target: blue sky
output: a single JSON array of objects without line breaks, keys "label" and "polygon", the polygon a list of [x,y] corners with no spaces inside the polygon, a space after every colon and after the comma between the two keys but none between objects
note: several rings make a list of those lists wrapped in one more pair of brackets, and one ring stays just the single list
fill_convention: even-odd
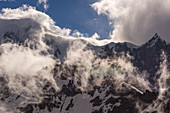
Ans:
[{"label": "blue sky", "polygon": [[0,1],[0,9],[5,8],[17,8],[23,5],[24,4],[28,4],[28,5],[36,7],[37,10],[44,12],[50,16],[56,23],[56,25],[62,28],[68,28],[72,30],[72,31],[77,30],[82,33],[84,34],[86,33],[90,36],[92,36],[95,32],[99,34],[102,40],[109,37],[109,32],[113,29],[111,25],[109,25],[109,22],[107,16],[103,15],[98,15],[97,12],[89,5],[99,0],[50,0],[48,1],[49,7],[46,11],[44,10],[43,5],[44,4],[38,4],[36,0],[14,0],[12,1]]},{"label": "blue sky", "polygon": [[[99,39],[108,39],[114,42],[130,42],[135,44],[140,45],[144,43],[150,39],[156,32],[164,39],[170,42],[170,35],[169,31],[170,27],[170,17],[169,13],[170,7],[169,8],[170,0],[144,0],[146,1],[141,0],[135,1],[137,0],[0,0],[0,9],[5,8],[16,8],[20,7],[25,4],[36,7],[37,10],[44,12],[52,18],[60,28],[68,28],[72,31],[77,30],[81,33],[85,34],[88,33],[90,38],[95,32],[102,37]],[[46,11],[43,4],[38,4],[38,1],[43,1],[50,5]],[[93,8],[89,5],[93,4]],[[109,22],[113,24],[109,26]]]}]

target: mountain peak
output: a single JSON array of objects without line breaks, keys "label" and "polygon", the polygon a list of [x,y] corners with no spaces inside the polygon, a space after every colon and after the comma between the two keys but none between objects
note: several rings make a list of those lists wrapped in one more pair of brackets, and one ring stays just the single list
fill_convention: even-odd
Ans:
[{"label": "mountain peak", "polygon": [[163,43],[166,42],[162,39],[161,38],[158,34],[159,33],[155,33],[155,34],[147,43],[143,44],[146,45],[150,47],[154,46],[154,45],[159,43]]},{"label": "mountain peak", "polygon": [[159,33],[155,33],[155,35],[147,42],[153,42],[154,40],[154,42],[159,40],[160,38],[162,40],[158,34]]},{"label": "mountain peak", "polygon": [[156,34],[155,32],[155,35],[153,37],[157,38],[160,37],[157,32]]}]

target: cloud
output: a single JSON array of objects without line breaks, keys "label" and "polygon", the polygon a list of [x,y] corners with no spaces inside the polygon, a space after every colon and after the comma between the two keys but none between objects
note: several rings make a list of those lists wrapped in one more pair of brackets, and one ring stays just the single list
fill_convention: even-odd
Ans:
[{"label": "cloud", "polygon": [[[59,75],[58,72],[55,76],[53,71],[58,60],[60,60],[59,63],[63,62],[59,59],[54,56],[59,50],[62,54],[60,58],[65,58],[64,64],[71,66],[78,65],[78,71],[75,76],[75,85],[82,90],[86,90],[90,84],[88,84],[90,74],[93,74],[97,85],[100,85],[103,80],[103,76],[110,74],[110,76],[113,71],[121,75],[118,78],[122,75],[122,80],[125,76],[125,73],[114,71],[114,69],[111,69],[111,65],[107,60],[97,59],[92,50],[87,50],[86,44],[89,42],[97,45],[107,43],[110,41],[108,40],[99,41],[96,38],[100,37],[96,34],[94,34],[93,38],[86,36],[75,30],[72,34],[70,29],[65,28],[61,29],[60,27],[55,25],[55,23],[49,16],[44,13],[38,11],[33,7],[24,5],[16,9],[4,8],[0,14],[0,41],[3,42],[7,41],[9,43],[0,44],[0,78],[4,80],[3,88],[5,89],[9,88],[9,92],[13,97],[12,99],[18,97],[18,99],[14,101],[10,98],[6,98],[6,101],[0,104],[0,111],[13,111],[20,107],[24,107],[29,104],[35,103],[39,103],[45,97],[42,95],[46,94],[44,87],[49,84],[47,91],[50,95],[50,88],[54,88],[56,92],[60,89],[57,84],[55,77]],[[126,68],[121,68],[120,71],[125,70],[132,74],[131,64],[127,63]],[[117,60],[124,65],[123,60]],[[77,82],[81,81],[82,85],[81,87]],[[7,103],[5,103],[10,101],[13,106]],[[60,71],[65,71],[61,69]],[[66,54],[63,53],[66,52]]]},{"label": "cloud", "polygon": [[[35,35],[37,32],[41,33],[37,35],[42,35],[37,37],[43,37],[46,33],[50,33],[52,34],[61,36],[66,37],[70,36],[71,30],[66,28],[63,28],[63,29],[58,26],[56,26],[54,21],[49,16],[42,12],[36,10],[36,8],[31,6],[26,5],[22,5],[24,6],[15,9],[7,8],[3,8],[0,14],[0,18],[1,20],[0,24],[1,24],[0,28],[1,28],[0,32],[2,32],[0,35],[1,38],[3,34],[3,32],[7,31],[11,30],[16,32],[18,30],[22,31],[23,29],[27,27],[31,27],[32,31],[36,31]],[[16,27],[17,28],[9,27],[12,25]],[[9,22],[4,22],[7,21]],[[3,28],[4,26],[4,30]]]},{"label": "cloud", "polygon": [[[31,6],[26,5],[22,5],[24,6],[15,9],[7,8],[3,8],[0,14],[0,17],[1,21],[5,21],[10,20],[12,24],[18,27],[14,29],[13,28],[12,26],[11,29],[16,31],[19,27],[20,30],[22,30],[25,28],[23,27],[34,26],[36,27],[33,31],[35,32],[36,31],[40,33],[39,36],[40,34],[42,35],[37,37],[42,37],[46,34],[49,34],[54,36],[58,36],[69,39],[77,39],[77,38],[85,40],[95,45],[104,45],[111,42],[111,40],[107,39],[102,40],[98,40],[99,37],[96,33],[92,36],[91,37],[86,34],[87,33],[83,34],[81,33],[77,30],[72,31],[71,29],[67,28],[60,28],[60,27],[55,25],[55,22],[51,17],[44,13],[36,10],[36,8]],[[4,25],[3,23],[5,22],[0,22],[0,28],[2,28],[4,27],[5,29],[1,29],[3,31],[0,31],[0,32],[4,32],[5,30],[9,30],[10,28],[10,24],[7,28],[6,24]],[[20,23],[12,22],[11,20],[16,20]],[[0,33],[0,37],[2,37],[3,33]],[[24,22],[25,19],[27,19],[28,20]],[[39,26],[39,28],[38,28],[35,26]],[[98,37],[96,40],[96,36]],[[21,26],[18,26],[19,24]],[[35,34],[37,34],[36,32]],[[94,37],[95,35],[95,39]],[[20,21],[21,20],[23,21]]]},{"label": "cloud", "polygon": [[38,0],[38,4],[43,4],[44,9],[47,10],[49,7],[48,0]]},{"label": "cloud", "polygon": [[117,42],[118,41],[127,41],[132,42],[136,44],[141,44],[147,41],[152,35],[156,33],[160,34],[162,38],[168,40],[166,41],[170,41],[169,36],[170,38],[169,28],[170,30],[170,17],[169,12],[170,8],[168,4],[170,4],[170,0],[163,0],[165,1],[157,0],[137,0],[139,1],[133,0],[100,0],[91,5],[97,12],[99,15],[102,14],[107,15],[109,19],[113,24],[113,26],[114,30],[111,32],[110,37],[111,37],[113,41]]},{"label": "cloud", "polygon": [[2,1],[6,2],[9,1],[10,2],[15,0],[0,0],[0,3]]},{"label": "cloud", "polygon": [[[0,48],[1,52],[0,61],[1,61],[0,66],[0,73],[1,71],[0,77],[4,77],[5,76],[8,80],[8,85],[11,91],[12,89],[15,93],[19,94],[23,92],[23,91],[30,95],[34,95],[36,93],[40,94],[41,89],[42,88],[37,86],[37,82],[41,82],[41,79],[45,79],[53,84],[56,88],[57,90],[57,87],[53,80],[53,76],[51,72],[50,73],[51,67],[52,69],[55,64],[55,60],[49,55],[45,56],[38,53],[41,51],[37,50],[33,50],[27,47],[20,46],[17,44],[12,44],[8,43],[6,44],[1,44]],[[25,81],[25,86],[23,86],[23,84]]]},{"label": "cloud", "polygon": [[[0,68],[1,88],[1,99],[2,97],[8,95],[12,95],[12,97],[12,98],[8,98],[4,97],[6,101],[1,101],[0,108],[0,112],[3,110],[11,111],[15,112],[16,109],[17,111],[17,107],[21,107],[25,106],[29,104],[38,103],[42,101],[44,97],[42,96],[44,93],[44,88],[47,84],[51,86],[56,90],[54,91],[59,91],[59,88],[53,77],[53,73],[52,72],[54,68],[56,62],[53,58],[53,56],[48,54],[46,55],[40,54],[42,50],[38,49],[30,49],[29,47],[25,47],[21,45],[9,43],[5,43],[0,45],[0,53],[1,51],[0,60]],[[11,99],[14,98],[17,98],[18,95],[20,97],[14,101]],[[6,94],[3,94],[4,90],[7,90]],[[13,104],[9,104],[10,101]]]},{"label": "cloud", "polygon": [[49,16],[42,12],[36,10],[36,8],[31,6],[26,5],[22,5],[24,6],[15,9],[7,8],[3,8],[1,12],[3,12],[0,15],[0,19],[19,19],[28,18],[32,19],[37,22],[49,28],[50,26],[51,25],[55,23]]},{"label": "cloud", "polygon": [[100,39],[100,37],[97,33],[93,33],[95,34],[90,38],[95,39]]},{"label": "cloud", "polygon": [[[115,69],[112,69],[108,60],[97,59],[92,50],[86,50],[86,44],[91,43],[97,45],[109,43],[110,40],[97,40],[100,36],[96,33],[91,37],[85,36],[78,31],[74,31],[71,34],[71,30],[66,28],[61,29],[60,27],[55,25],[55,23],[49,16],[44,13],[38,11],[33,7],[25,5],[21,7],[16,9],[12,9],[8,8],[2,9],[2,13],[0,15],[0,37],[2,41],[3,39],[4,33],[8,32],[12,34],[11,32],[17,33],[18,38],[23,41],[22,44],[27,44],[29,47],[25,47],[21,45],[8,43],[1,46],[0,49],[2,53],[0,60],[2,60],[0,67],[2,73],[7,73],[8,76],[13,72],[12,76],[10,76],[10,81],[18,81],[16,84],[12,82],[10,85],[13,90],[13,86],[20,86],[24,80],[28,80],[28,84],[31,82],[35,83],[37,80],[37,73],[41,78],[45,78],[49,81],[55,86],[57,87],[49,71],[53,68],[54,62],[53,56],[56,51],[57,46],[61,47],[60,49],[63,55],[63,51],[66,51],[66,56],[61,56],[66,58],[64,64],[71,65],[75,64],[80,65],[79,70],[77,74],[81,76],[83,83],[83,88],[88,86],[87,82],[89,77],[89,73],[97,76],[102,74],[103,75],[107,75],[113,72],[117,75],[121,75],[116,77],[116,79],[124,79],[125,75],[126,74],[121,71],[124,70],[129,73],[133,73],[134,67],[124,58],[112,60],[112,64],[113,63],[119,64],[118,65],[123,68],[115,72]],[[36,92],[37,89],[35,84],[31,84],[31,86],[28,85],[28,88],[24,89],[30,92],[29,87],[34,87]],[[48,80],[45,75],[50,75]],[[27,72],[31,74],[27,77]],[[103,79],[99,77],[99,82]],[[11,38],[16,38],[12,35]],[[43,67],[48,67],[47,70]],[[36,47],[33,47],[30,45],[34,45]],[[95,64],[98,68],[94,67]],[[51,44],[49,46],[47,42]],[[6,66],[7,63],[10,66]],[[32,49],[29,48],[31,46]],[[23,67],[21,66],[26,65]],[[86,63],[83,62],[86,61]],[[22,71],[19,70],[22,69]],[[84,74],[78,74],[83,73]]]},{"label": "cloud", "polygon": [[[70,74],[74,73],[73,80],[74,78],[74,84],[83,91],[87,91],[92,89],[94,85],[100,86],[102,82],[103,82],[108,79],[113,81],[116,86],[116,90],[120,89],[122,88],[122,84],[125,84],[132,88],[141,93],[145,92],[146,89],[151,90],[149,86],[149,82],[148,81],[144,79],[146,75],[141,75],[137,73],[136,67],[134,67],[130,60],[132,57],[127,54],[126,53],[126,58],[124,53],[122,53],[122,56],[118,57],[115,56],[114,59],[104,59],[100,58],[97,56],[95,54],[92,50],[88,50],[87,48],[87,44],[80,41],[74,41],[70,46],[65,57],[65,60],[63,64],[67,66],[66,68],[73,69],[74,66],[76,66],[76,70],[73,71],[66,74],[68,78],[73,76],[68,74]],[[62,75],[66,75],[62,73],[64,69],[62,67],[62,70],[58,70],[58,76]],[[135,86],[137,86],[140,90],[134,87]],[[130,86],[133,84],[134,86]]]},{"label": "cloud", "polygon": [[80,33],[78,30],[74,30],[72,34],[74,37],[84,37],[84,34]]},{"label": "cloud", "polygon": [[150,104],[147,108],[142,111],[142,113],[149,112],[158,111],[156,112],[162,113],[166,112],[167,109],[163,107],[165,107],[168,103],[169,99],[168,96],[169,98],[169,89],[170,89],[169,85],[170,71],[168,69],[168,65],[167,56],[165,52],[163,51],[162,50],[161,57],[162,59],[160,60],[162,60],[160,64],[159,71],[158,69],[157,75],[160,75],[158,79],[157,80],[157,85],[153,86],[158,90],[159,94],[156,100],[153,101],[152,104]]},{"label": "cloud", "polygon": [[[7,9],[2,9],[2,13],[0,13],[0,39],[1,43],[0,48],[0,78],[4,80],[4,82],[0,90],[3,90],[3,88],[8,89],[9,95],[13,95],[13,98],[16,98],[18,94],[21,97],[14,102],[8,98],[6,98],[6,101],[11,101],[11,103],[15,103],[15,106],[9,105],[3,101],[0,105],[0,112],[4,110],[5,111],[13,111],[17,108],[28,104],[29,103],[40,103],[43,98],[43,93],[44,95],[43,89],[46,84],[52,86],[57,92],[59,89],[56,82],[53,77],[53,70],[56,63],[56,59],[54,59],[54,55],[52,53],[48,53],[48,49],[52,49],[44,42],[46,33],[50,32],[55,32],[56,29],[58,29],[58,34],[64,34],[65,28],[64,30],[54,25],[55,23],[49,16],[44,13],[37,11],[34,7],[23,5],[22,7],[15,9],[5,8]],[[7,43],[3,43],[6,39]],[[52,30],[55,26],[55,30],[53,31]]]},{"label": "cloud", "polygon": [[[38,11],[33,7],[25,5],[21,7],[16,9],[12,9],[8,8],[2,9],[2,13],[0,13],[0,39],[2,43],[5,40],[6,32],[13,41],[6,43],[0,45],[0,78],[6,80],[4,89],[7,89],[6,86],[8,87],[12,94],[13,98],[8,98],[7,97],[7,101],[0,104],[0,112],[13,111],[15,109],[27,104],[38,103],[43,99],[44,89],[43,89],[46,84],[52,86],[57,92],[60,88],[57,84],[60,79],[58,81],[56,77],[63,75],[68,78],[72,76],[74,81],[74,85],[84,91],[91,89],[96,85],[100,86],[102,82],[108,79],[113,80],[116,88],[120,91],[121,88],[127,88],[130,90],[134,90],[142,94],[147,90],[152,91],[150,86],[151,84],[145,79],[147,78],[145,73],[141,74],[133,65],[131,62],[131,57],[127,54],[123,53],[120,57],[114,56],[113,59],[111,58],[104,59],[96,56],[94,52],[87,47],[88,42],[89,42],[95,45],[99,45],[106,44],[110,42],[110,40],[97,40],[99,37],[97,33],[96,33],[91,37],[86,36],[78,31],[77,30],[72,33],[72,29],[63,28],[63,29],[58,26],[56,26],[54,21],[50,17],[44,13]],[[128,10],[122,11],[122,13],[117,14],[119,10],[123,10],[128,5],[127,3],[121,4],[122,1],[120,0],[115,10],[115,14],[111,14],[113,13],[108,11],[110,7],[103,10],[98,10],[97,8],[99,14],[104,13],[109,16],[110,19],[114,21],[114,25],[121,21],[122,17]],[[160,92],[159,98],[164,97],[165,90],[169,88],[165,82],[161,83],[161,81],[166,81],[169,74],[166,64],[166,60],[161,64],[160,70],[161,76],[158,81],[158,84]],[[58,52],[62,54],[63,62],[59,60],[53,55]],[[55,75],[53,71],[57,67],[56,64],[62,67],[57,70]],[[108,6],[113,2],[111,1],[105,4],[104,6]],[[96,3],[96,4],[92,7],[103,7]],[[20,97],[16,100],[12,100],[19,95]],[[20,41],[15,43],[15,39],[16,38]],[[8,102],[11,102],[13,106],[10,106]],[[124,24],[119,23],[120,27]],[[70,70],[74,71],[74,77],[73,74]],[[167,59],[163,54],[164,59]],[[90,80],[92,76],[93,80]],[[120,18],[120,20],[116,19]],[[64,51],[66,52],[64,55]]]},{"label": "cloud", "polygon": [[[51,73],[50,72],[56,62],[55,61],[53,56],[56,50],[56,46],[61,46],[61,52],[66,51],[67,47],[71,41],[79,39],[87,40],[83,42],[89,43],[87,42],[98,44],[102,42],[96,40],[99,36],[96,34],[94,34],[93,38],[85,36],[78,31],[74,31],[71,35],[71,30],[66,28],[61,28],[55,25],[55,23],[49,16],[42,12],[37,11],[35,7],[32,7],[27,5],[23,5],[23,6],[15,9],[7,8],[3,8],[0,14],[0,39],[2,43],[6,40],[10,42],[0,45],[0,50],[1,54],[0,59],[1,62],[0,67],[0,72],[7,74],[2,76],[6,76],[9,80],[9,86],[11,90],[18,91],[14,93],[20,94],[24,89],[29,95],[33,94],[33,96],[39,98],[36,96],[43,92],[37,87],[36,82],[39,81],[41,82],[40,78],[46,79],[52,83],[55,88],[58,89],[56,84],[55,84]],[[23,81],[27,82],[27,86],[22,89]],[[46,40],[52,41],[51,45],[47,45]],[[102,43],[109,43],[105,39]],[[15,40],[19,41],[14,44]],[[12,82],[16,80],[18,82]],[[38,91],[38,94],[34,93]],[[29,47],[25,47],[25,45],[28,46]],[[32,90],[29,88],[32,87]],[[22,45],[16,44],[18,43]],[[8,37],[5,36],[8,35]],[[29,73],[29,75],[26,74]]]}]

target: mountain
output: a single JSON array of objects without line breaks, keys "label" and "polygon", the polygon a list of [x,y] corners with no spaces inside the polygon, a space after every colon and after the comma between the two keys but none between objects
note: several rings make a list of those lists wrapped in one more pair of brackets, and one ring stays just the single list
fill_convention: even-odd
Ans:
[{"label": "mountain", "polygon": [[[157,33],[146,43],[140,46],[125,42],[123,43],[111,43],[101,46],[94,45],[86,40],[80,39],[69,39],[54,35],[47,31],[42,37],[36,35],[37,23],[32,24],[28,27],[17,27],[19,24],[17,20],[12,21],[17,24],[15,31],[5,30],[1,33],[1,45],[0,50],[1,56],[0,60],[2,64],[4,58],[9,58],[5,63],[5,65],[0,66],[0,71],[3,73],[0,77],[0,99],[1,103],[0,111],[19,113],[17,112],[30,113],[106,113],[161,113],[159,112],[170,113],[169,87],[170,49],[170,44],[167,44]],[[42,59],[39,65],[35,63],[42,57],[47,57],[55,61],[54,67],[46,66],[41,64]],[[28,66],[26,61],[33,61],[35,59],[27,60],[30,52],[37,60],[30,66]],[[21,73],[25,68],[21,67],[29,67],[27,69],[31,69],[32,67],[40,69],[32,74],[31,70],[27,73]],[[20,64],[20,58],[24,58],[24,65],[21,65],[18,72],[14,67]],[[8,70],[5,72],[9,72],[8,68],[12,70],[13,73],[6,73],[2,70]],[[13,79],[12,86],[10,80],[14,73],[15,77]],[[23,57],[20,57],[20,52],[27,55]],[[56,91],[55,82],[60,89]],[[15,57],[12,55],[16,55],[16,60],[11,60]],[[12,68],[10,65],[11,63],[15,65]],[[14,87],[16,83],[19,88]],[[48,76],[41,76],[45,73]],[[16,49],[15,52],[11,50]],[[10,55],[13,57],[6,57]],[[28,23],[31,20],[27,20]],[[10,60],[11,62],[6,62]]]}]

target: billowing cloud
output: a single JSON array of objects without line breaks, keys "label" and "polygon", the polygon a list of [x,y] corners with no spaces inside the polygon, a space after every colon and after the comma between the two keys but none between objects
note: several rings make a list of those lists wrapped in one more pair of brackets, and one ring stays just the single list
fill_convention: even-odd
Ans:
[{"label": "billowing cloud", "polygon": [[170,0],[163,0],[165,1],[159,0],[137,0],[139,1],[133,0],[100,0],[91,5],[96,10],[99,15],[102,14],[107,15],[110,20],[113,24],[113,27],[115,29],[111,32],[110,37],[111,37],[113,41],[127,41],[132,42],[136,44],[141,44],[145,42],[150,38],[157,32],[162,38],[168,41],[170,41],[169,37],[170,35],[169,31],[170,27],[170,13],[169,15],[170,6],[169,8]]},{"label": "billowing cloud", "polygon": [[44,26],[48,27],[47,28],[51,27],[49,26],[54,24],[54,22],[49,16],[42,12],[37,11],[35,7],[24,5],[23,6],[15,9],[8,8],[4,8],[2,9],[2,13],[0,15],[0,19],[9,19],[7,20],[14,19],[20,19],[29,18],[43,25]]},{"label": "billowing cloud", "polygon": [[[36,99],[40,99],[39,94],[43,93],[42,92],[41,85],[44,85],[43,80],[47,81],[53,84],[58,91],[58,88],[55,82],[54,81],[53,76],[51,72],[55,64],[55,60],[50,56],[45,56],[38,53],[41,51],[37,50],[33,50],[29,48],[21,46],[18,46],[18,44],[12,44],[8,43],[6,44],[1,44],[0,48],[1,52],[0,61],[1,61],[0,66],[0,77],[5,77],[8,81],[8,86],[11,91],[12,89],[14,93],[19,94],[20,94],[24,92],[27,93],[22,95],[23,97],[28,96],[27,99],[31,99],[30,98],[34,101],[36,101],[29,95],[36,96],[37,96]],[[36,84],[38,83],[39,85]]]},{"label": "billowing cloud", "polygon": [[[9,30],[17,32],[15,31],[19,30],[21,31],[26,27],[31,27],[32,31],[35,31],[40,33],[38,37],[43,37],[49,30],[51,34],[53,31],[53,34],[66,37],[69,36],[70,36],[71,30],[66,28],[61,29],[59,26],[56,26],[54,21],[49,16],[42,12],[36,10],[36,8],[31,6],[23,5],[24,6],[14,9],[8,8],[4,8],[2,9],[2,13],[0,15],[0,33],[1,31],[0,36],[1,38],[2,36],[5,31],[9,31]],[[13,27],[9,27],[12,25],[15,26],[15,30]],[[36,32],[35,34],[37,34]]]},{"label": "billowing cloud", "polygon": [[[4,32],[9,30],[10,28],[15,31],[19,29],[22,31],[25,28],[23,27],[34,26],[32,30],[33,32],[39,32],[38,36],[40,33],[42,35],[37,37],[40,37],[38,38],[45,36],[43,35],[49,34],[54,36],[58,36],[69,39],[77,39],[77,38],[85,40],[95,45],[103,45],[111,42],[112,41],[107,39],[103,40],[98,40],[99,36],[99,35],[95,33],[92,37],[88,36],[88,34],[83,34],[81,33],[77,30],[72,31],[71,29],[67,28],[60,28],[60,27],[55,25],[55,23],[51,17],[44,13],[36,10],[36,8],[31,6],[26,5],[22,5],[24,6],[15,9],[7,8],[3,8],[0,14],[0,33],[0,37],[2,37],[3,33]],[[11,24],[4,24],[4,19],[5,21],[10,20]],[[10,27],[11,25],[12,24],[18,27],[15,29],[12,28],[14,27]],[[13,22],[11,21],[12,19],[13,21]],[[18,23],[16,22],[17,20],[18,22]],[[39,26],[39,28],[36,27]],[[37,33],[35,33],[36,36]],[[10,21],[6,22],[7,23]],[[15,23],[14,21],[15,19]],[[20,21],[21,20],[23,21]],[[26,22],[23,22],[24,21]],[[8,25],[10,26],[7,26]]]}]

